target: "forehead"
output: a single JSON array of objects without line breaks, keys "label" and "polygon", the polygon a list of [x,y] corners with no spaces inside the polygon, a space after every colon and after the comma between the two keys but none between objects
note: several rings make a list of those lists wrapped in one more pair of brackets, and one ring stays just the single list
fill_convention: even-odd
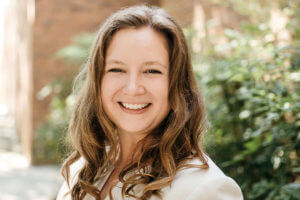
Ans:
[{"label": "forehead", "polygon": [[165,35],[162,33],[149,26],[142,26],[140,27],[129,27],[123,28],[115,32],[112,37],[111,41],[113,40],[117,40],[114,38],[118,38],[119,39],[123,37],[133,37],[138,41],[144,41],[151,39],[158,39],[162,42],[166,44],[167,42]]},{"label": "forehead", "polygon": [[110,59],[115,59],[120,60],[125,62],[133,60],[138,61],[141,59],[144,61],[148,59],[149,60],[158,60],[164,64],[168,65],[168,57],[169,55],[167,41],[164,35],[150,27],[140,27],[138,28],[125,28],[118,31],[114,34],[110,42],[106,51],[106,61]]}]

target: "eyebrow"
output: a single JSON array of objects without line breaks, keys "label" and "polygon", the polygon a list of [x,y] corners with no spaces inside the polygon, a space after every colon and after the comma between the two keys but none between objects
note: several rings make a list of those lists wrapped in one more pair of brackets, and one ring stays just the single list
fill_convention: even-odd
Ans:
[{"label": "eyebrow", "polygon": [[167,66],[162,64],[158,61],[147,61],[142,64],[147,65],[159,65],[163,67],[167,68]]},{"label": "eyebrow", "polygon": [[114,59],[107,61],[107,64],[115,64],[126,65],[124,62]]},{"label": "eyebrow", "polygon": [[[167,68],[167,66],[163,64],[158,61],[147,61],[142,63],[144,64],[142,65],[159,65],[163,67]],[[125,63],[119,60],[113,59],[110,60],[109,61],[108,59],[107,64],[113,64],[126,65]]]}]

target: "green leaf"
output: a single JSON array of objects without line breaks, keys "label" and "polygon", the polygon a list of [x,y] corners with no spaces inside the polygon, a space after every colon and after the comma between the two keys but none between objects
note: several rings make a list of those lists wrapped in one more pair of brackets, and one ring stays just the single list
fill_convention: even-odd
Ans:
[{"label": "green leaf", "polygon": [[260,138],[257,137],[255,138],[250,141],[245,143],[244,145],[248,151],[249,150],[251,152],[255,152],[260,146],[261,142]]},{"label": "green leaf", "polygon": [[298,183],[291,183],[284,186],[283,189],[285,192],[289,194],[295,198],[300,199],[300,182],[296,182]]},{"label": "green leaf", "polygon": [[232,77],[228,79],[228,82],[240,82],[244,81],[245,77],[244,79],[244,74],[239,73],[232,76]]},{"label": "green leaf", "polygon": [[265,180],[259,182],[254,184],[252,188],[252,192],[249,194],[249,198],[251,199],[255,199],[261,196],[266,193],[268,192],[266,191],[268,191],[270,187],[270,183]]}]

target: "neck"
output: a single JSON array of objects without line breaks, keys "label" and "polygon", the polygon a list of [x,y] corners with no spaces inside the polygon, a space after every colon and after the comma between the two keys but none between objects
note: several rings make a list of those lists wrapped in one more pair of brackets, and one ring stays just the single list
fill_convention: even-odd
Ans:
[{"label": "neck", "polygon": [[132,157],[135,152],[138,141],[142,139],[144,136],[139,135],[135,135],[132,133],[127,133],[120,131],[117,133],[119,134],[120,144],[120,149],[121,153],[120,155],[119,166],[124,166],[131,162],[133,158]]}]

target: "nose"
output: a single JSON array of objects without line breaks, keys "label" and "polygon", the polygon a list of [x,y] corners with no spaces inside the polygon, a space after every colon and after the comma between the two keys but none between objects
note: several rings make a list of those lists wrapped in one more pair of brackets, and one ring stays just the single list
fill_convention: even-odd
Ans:
[{"label": "nose", "polygon": [[133,96],[140,95],[144,94],[145,92],[145,88],[143,86],[141,78],[138,74],[134,73],[130,74],[128,74],[128,79],[127,77],[126,83],[124,87],[123,92],[127,95]]}]

